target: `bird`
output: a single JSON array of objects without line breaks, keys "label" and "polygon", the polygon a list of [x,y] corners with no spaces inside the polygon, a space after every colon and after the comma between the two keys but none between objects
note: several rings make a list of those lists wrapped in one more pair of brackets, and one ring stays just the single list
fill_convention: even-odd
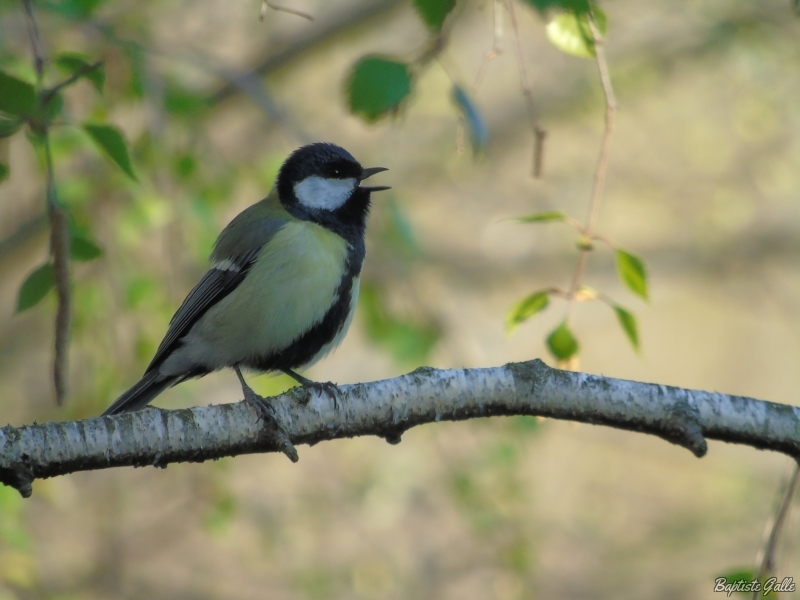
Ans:
[{"label": "bird", "polygon": [[243,377],[242,369],[259,372],[283,372],[305,387],[330,391],[334,384],[313,382],[295,371],[315,364],[341,343],[354,316],[365,252],[365,229],[373,192],[391,189],[386,186],[365,186],[364,180],[387,169],[383,167],[364,168],[350,153],[336,144],[319,142],[302,146],[290,154],[280,168],[274,186],[265,198],[242,211],[222,230],[213,247],[210,268],[189,293],[172,318],[165,335],[142,378],[118,398],[103,412],[103,417],[143,409],[163,391],[186,380],[231,367],[238,376],[246,400],[260,401]]}]

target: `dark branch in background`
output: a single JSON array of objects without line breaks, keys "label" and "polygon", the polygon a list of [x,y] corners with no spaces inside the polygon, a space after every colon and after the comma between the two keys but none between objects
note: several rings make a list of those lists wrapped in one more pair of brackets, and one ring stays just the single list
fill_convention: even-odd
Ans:
[{"label": "dark branch in background", "polygon": [[62,89],[74,83],[86,75],[97,69],[103,65],[103,61],[98,61],[94,63],[82,66],[75,71],[71,76],[55,86],[46,90],[43,94],[42,98],[43,98],[42,102],[44,105]]},{"label": "dark branch in background", "polygon": [[533,97],[532,86],[526,67],[519,28],[514,5],[514,0],[506,0],[506,4],[509,14],[514,34],[517,59],[521,88],[526,101],[529,121],[534,134],[534,147],[532,173],[537,178],[541,176],[543,165],[543,158],[547,133],[541,124],[538,115],[538,110]]},{"label": "dark branch in background", "polygon": [[[69,269],[70,240],[68,218],[57,197],[48,126],[42,122],[31,124],[35,135],[39,136],[42,142],[46,167],[46,204],[50,227],[50,252],[53,263],[53,273],[58,302],[56,311],[53,374],[57,405],[64,405],[67,393],[68,354],[71,312],[70,276]],[[34,66],[36,71],[39,95],[39,105],[42,110],[47,104],[69,80],[52,89],[45,90],[43,72],[45,61],[41,40],[35,18],[31,0],[22,0],[33,53]],[[94,64],[88,71],[99,66]]]},{"label": "dark branch in background", "polygon": [[295,9],[277,5],[273,2],[269,0],[264,0],[260,11],[259,20],[264,20],[268,7],[276,11],[281,11],[301,17],[313,22],[314,18],[312,15]]},{"label": "dark branch in background", "polygon": [[573,307],[579,291],[592,241],[599,211],[607,167],[610,144],[614,129],[614,121],[617,105],[610,77],[601,36],[593,15],[590,11],[587,15],[588,23],[592,34],[595,56],[606,105],[605,118],[605,128],[596,167],[587,221],[586,225],[583,229],[584,237],[580,245],[578,263],[575,270],[571,284],[569,294],[570,299],[567,311],[567,321],[571,316]]},{"label": "dark branch in background", "polygon": [[[251,70],[249,74],[253,76],[263,76],[280,68],[317,44],[342,33],[396,6],[401,4],[401,0],[376,0],[368,3],[356,5],[346,11],[341,11],[333,19],[323,26],[315,29],[310,29],[303,35],[290,42],[281,50],[271,54],[258,65]],[[216,104],[242,91],[236,84],[228,83],[210,96],[209,100],[211,104]]]},{"label": "dark branch in background", "polygon": [[[530,415],[605,425],[654,435],[684,447],[700,457],[707,453],[706,437],[781,452],[795,458],[800,456],[800,408],[748,398],[610,378],[550,368],[539,360],[493,368],[449,370],[422,368],[402,377],[367,384],[342,385],[337,407],[331,397],[301,387],[269,400],[279,428],[294,445],[313,444],[327,440],[375,434],[395,443],[405,431],[420,424],[495,416]],[[260,420],[257,410],[251,402],[170,411],[153,408],[117,416],[0,429],[0,482],[14,487],[25,497],[32,495],[32,480],[81,471],[123,466],[164,466],[176,462],[197,462],[241,454],[283,451],[273,424]]]},{"label": "dark branch in background", "polygon": [[53,374],[57,405],[61,406],[66,402],[68,381],[68,355],[71,320],[71,299],[69,263],[70,245],[69,226],[65,212],[57,203],[50,148],[49,137],[45,137],[45,146],[48,170],[48,210],[51,228],[50,249],[53,260],[53,272],[58,302],[56,311],[54,349]]},{"label": "dark branch in background", "polygon": [[[782,500],[773,521],[769,536],[762,552],[762,557],[757,575],[756,580],[762,582],[774,573],[775,567],[775,563],[774,558],[777,546],[778,537],[786,521],[786,517],[788,513],[800,482],[800,464],[796,464],[793,469],[793,473],[784,493]],[[757,600],[761,597],[761,590],[755,590],[752,599]]]}]

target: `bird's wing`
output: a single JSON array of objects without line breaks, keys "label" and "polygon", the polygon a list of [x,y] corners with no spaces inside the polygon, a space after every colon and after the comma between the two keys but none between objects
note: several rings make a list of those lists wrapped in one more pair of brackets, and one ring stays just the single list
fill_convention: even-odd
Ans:
[{"label": "bird's wing", "polygon": [[215,263],[191,291],[171,320],[166,334],[145,373],[158,367],[170,354],[198,320],[213,306],[233,291],[242,282],[264,247],[291,218],[281,206],[274,188],[267,198],[243,211],[223,230],[216,242],[212,257]]},{"label": "bird's wing", "polygon": [[242,257],[227,259],[218,263],[208,271],[191,291],[171,320],[168,329],[151,362],[146,371],[147,373],[158,367],[169,355],[178,343],[189,331],[192,327],[210,308],[229,294],[242,282],[258,256],[261,246],[254,252]]}]

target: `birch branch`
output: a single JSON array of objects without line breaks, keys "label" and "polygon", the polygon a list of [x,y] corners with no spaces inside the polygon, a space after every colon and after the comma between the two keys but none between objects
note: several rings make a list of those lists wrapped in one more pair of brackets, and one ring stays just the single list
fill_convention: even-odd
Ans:
[{"label": "birch branch", "polygon": [[[534,415],[603,425],[655,435],[686,448],[700,458],[707,452],[706,438],[748,445],[800,457],[800,408],[742,397],[618,379],[554,369],[537,360],[492,368],[449,370],[422,368],[404,376],[376,382],[342,386],[337,408],[329,396],[298,387],[271,400],[276,418],[292,443],[312,445],[325,440],[376,434],[395,444],[405,430],[425,423],[507,415]],[[179,410],[148,409],[118,416],[0,428],[0,482],[15,488],[25,497],[31,496],[33,480],[81,471],[123,466],[164,466],[176,462],[196,462],[242,454],[281,451],[280,442],[268,423],[261,421],[252,403],[238,403]]]}]

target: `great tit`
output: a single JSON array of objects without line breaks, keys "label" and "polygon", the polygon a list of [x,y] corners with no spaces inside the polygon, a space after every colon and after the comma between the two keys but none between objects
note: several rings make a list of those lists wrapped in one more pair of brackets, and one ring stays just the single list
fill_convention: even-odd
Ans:
[{"label": "great tit", "polygon": [[352,320],[359,291],[360,274],[365,255],[364,237],[371,192],[390,189],[384,186],[365,187],[361,182],[386,168],[363,168],[348,151],[331,143],[314,143],[295,150],[281,166],[275,185],[266,198],[239,213],[218,236],[211,255],[213,265],[191,291],[173,317],[166,334],[141,380],[123,394],[104,412],[104,416],[142,409],[164,390],[179,383],[227,367],[235,369],[247,398],[253,394],[241,375],[241,368],[262,372],[283,372],[305,386],[324,386],[298,375],[295,370],[314,364],[341,343]]}]

